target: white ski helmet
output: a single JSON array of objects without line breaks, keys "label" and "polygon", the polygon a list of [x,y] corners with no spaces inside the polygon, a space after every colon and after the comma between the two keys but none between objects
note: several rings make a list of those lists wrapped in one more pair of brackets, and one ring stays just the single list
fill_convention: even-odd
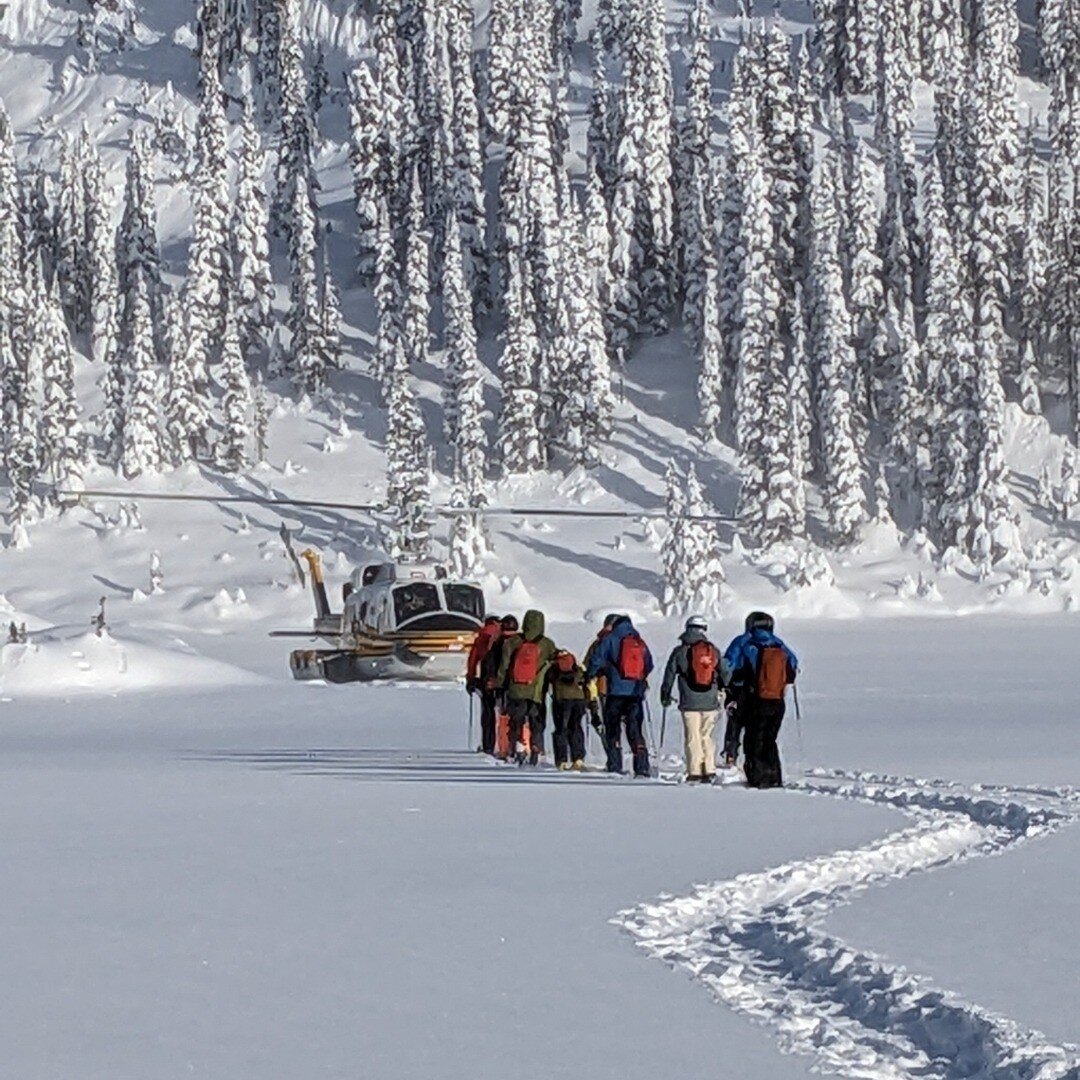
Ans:
[{"label": "white ski helmet", "polygon": [[708,628],[708,624],[706,618],[701,615],[694,615],[686,620],[685,628],[687,631],[694,630],[706,632]]}]

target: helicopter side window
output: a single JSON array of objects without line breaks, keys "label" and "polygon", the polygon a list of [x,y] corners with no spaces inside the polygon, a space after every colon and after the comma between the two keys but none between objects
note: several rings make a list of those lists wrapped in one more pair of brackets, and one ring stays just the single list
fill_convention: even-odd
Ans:
[{"label": "helicopter side window", "polygon": [[483,594],[480,589],[471,586],[448,584],[443,586],[448,611],[469,615],[479,621],[483,619],[485,610]]},{"label": "helicopter side window", "polygon": [[393,592],[396,622],[400,625],[420,616],[440,612],[442,608],[438,589],[433,583],[419,582],[395,588]]}]

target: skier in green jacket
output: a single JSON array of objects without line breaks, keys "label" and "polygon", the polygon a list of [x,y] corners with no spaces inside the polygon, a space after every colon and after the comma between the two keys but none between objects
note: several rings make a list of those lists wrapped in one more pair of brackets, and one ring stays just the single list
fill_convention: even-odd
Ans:
[{"label": "skier in green jacket", "polygon": [[[510,720],[510,744],[520,765],[527,759],[531,765],[537,764],[543,751],[548,670],[558,650],[555,645],[545,634],[545,617],[539,610],[528,610],[523,618],[521,633],[504,642],[497,684],[505,690],[506,705]],[[530,738],[527,758],[523,736],[527,727]]]}]

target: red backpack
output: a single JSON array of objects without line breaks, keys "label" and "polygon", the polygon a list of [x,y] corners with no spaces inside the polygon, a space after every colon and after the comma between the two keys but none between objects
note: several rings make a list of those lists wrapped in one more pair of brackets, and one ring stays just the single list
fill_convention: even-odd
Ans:
[{"label": "red backpack", "polygon": [[557,669],[561,674],[568,675],[573,673],[576,666],[576,659],[572,654],[567,651],[560,651],[556,656],[555,662]]},{"label": "red backpack", "polygon": [[617,667],[620,675],[626,681],[639,682],[645,679],[647,650],[644,642],[640,636],[633,632],[621,640]]},{"label": "red backpack", "polygon": [[774,645],[764,647],[760,650],[757,683],[757,695],[759,699],[769,701],[780,701],[784,699],[786,687],[788,683],[788,661],[786,652],[783,648]]},{"label": "red backpack", "polygon": [[540,669],[540,647],[537,642],[523,641],[518,647],[512,659],[510,676],[513,683],[520,686],[530,685],[536,680]]},{"label": "red backpack", "polygon": [[709,690],[715,685],[717,668],[719,664],[719,655],[715,647],[705,639],[692,643],[689,650],[687,681],[692,689],[698,692],[705,692]]}]

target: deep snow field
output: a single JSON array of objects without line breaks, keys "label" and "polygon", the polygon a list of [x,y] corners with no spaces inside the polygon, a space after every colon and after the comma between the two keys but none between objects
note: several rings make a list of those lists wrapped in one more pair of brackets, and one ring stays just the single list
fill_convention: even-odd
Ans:
[{"label": "deep snow field", "polygon": [[[288,682],[279,643],[259,642],[255,672],[145,645],[76,641],[75,668],[122,650],[146,690],[83,693],[57,673],[38,697],[24,692],[0,704],[0,851],[5,883],[0,932],[5,991],[0,1027],[6,1074],[19,1077],[504,1077],[802,1076],[818,1063],[844,1076],[1074,1076],[1080,1008],[1077,867],[1080,819],[1080,743],[1071,668],[1080,652],[1080,627],[1068,617],[1004,620],[981,618],[784,624],[805,659],[801,726],[789,717],[783,736],[789,789],[754,793],[733,782],[710,789],[498,766],[468,751],[465,697],[456,687],[328,687]],[[677,773],[678,736],[669,723],[662,772]],[[736,877],[821,857],[766,881]],[[581,623],[554,627],[559,641],[583,642]],[[974,1055],[985,1071],[957,1071],[956,1054]],[[656,908],[658,897],[691,897],[706,882],[705,897]],[[670,628],[650,622],[645,631],[659,648]],[[943,1005],[921,979],[958,996]],[[953,787],[921,786],[909,778],[945,778]],[[984,1019],[968,1002],[1016,1023]],[[782,935],[760,929],[773,916]],[[929,875],[918,871],[972,858]]]},{"label": "deep snow field", "polygon": [[[714,789],[497,766],[469,752],[466,697],[458,687],[327,687],[290,681],[287,642],[269,640],[268,630],[309,626],[311,600],[293,578],[270,509],[137,502],[137,518],[107,498],[31,527],[29,548],[0,550],[0,625],[26,623],[30,642],[0,646],[0,1076],[26,1080],[295,1080],[312,1077],[442,1080],[712,1077],[782,1080],[820,1070],[851,1077],[1023,1080],[1078,1079],[1080,1030],[1080,794],[1080,525],[1052,520],[1035,498],[1040,465],[1060,459],[1061,438],[1010,405],[1007,449],[1028,561],[981,582],[900,540],[892,524],[870,524],[857,548],[821,558],[797,550],[760,563],[732,549],[718,641],[735,634],[750,607],[768,607],[803,661],[801,725],[790,714],[783,735],[787,790],[747,792],[732,775]],[[374,329],[368,297],[349,285],[352,209],[339,109],[329,111],[319,165],[331,251],[343,288],[347,364],[325,402],[279,401],[270,430],[269,465],[242,481],[192,469],[134,483],[132,490],[373,501],[384,493],[381,410],[374,404],[366,360]],[[15,0],[0,24],[0,89],[29,159],[53,161],[57,132],[89,122],[119,178],[127,127],[159,109],[167,80],[191,98],[190,5],[148,2],[137,46],[86,78],[67,62],[72,11],[58,0]],[[581,653],[606,610],[629,610],[662,659],[678,626],[660,615],[659,531],[653,525],[532,521],[496,517],[484,593],[495,612],[542,606],[557,641]],[[647,345],[627,370],[612,448],[595,473],[492,484],[491,504],[661,510],[667,461],[693,460],[717,509],[730,513],[737,493],[733,450],[690,440],[693,370],[678,334]],[[326,558],[331,594],[379,544],[372,522],[341,511],[291,510],[284,520]],[[352,6],[309,0],[308,23],[327,44],[332,78],[348,63]],[[163,175],[158,191],[165,259],[182,269],[189,207]],[[441,429],[438,355],[419,380],[429,429]],[[669,717],[661,770],[667,780],[679,772],[677,724]],[[103,596],[110,634],[98,639],[89,626]],[[730,56],[738,24],[723,18],[721,55]],[[102,469],[86,476],[88,488],[119,484]],[[79,380],[92,403],[95,373],[83,362]],[[163,571],[162,592],[151,593],[151,553]],[[805,5],[788,4],[785,17],[805,22]]]}]

